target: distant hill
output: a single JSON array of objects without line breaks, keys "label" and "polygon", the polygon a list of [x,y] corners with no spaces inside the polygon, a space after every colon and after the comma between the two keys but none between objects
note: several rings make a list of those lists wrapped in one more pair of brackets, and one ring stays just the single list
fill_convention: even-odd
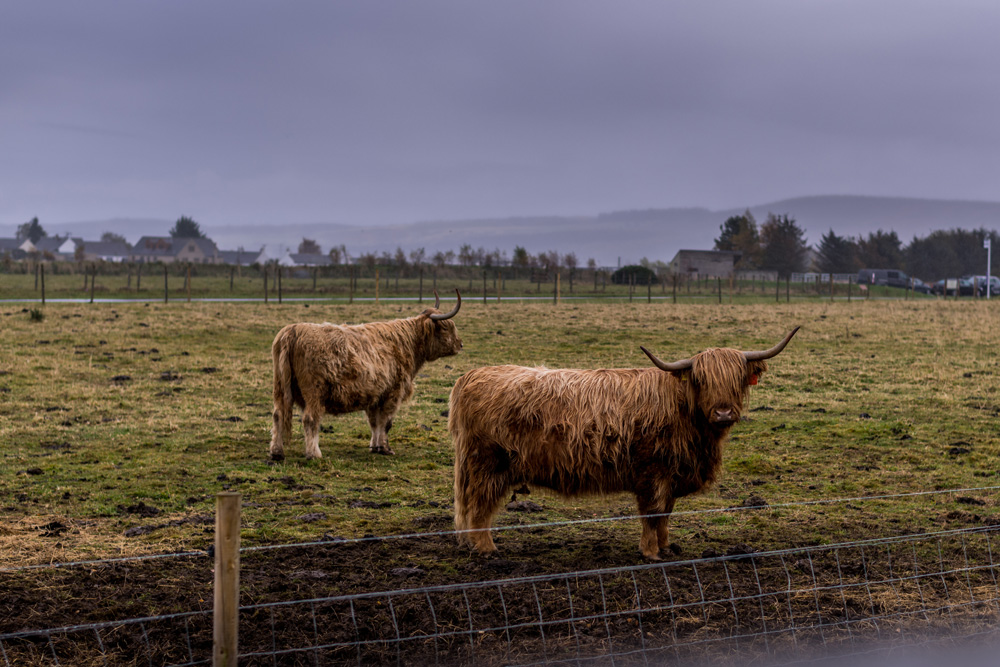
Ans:
[{"label": "distant hill", "polygon": [[[587,216],[549,216],[418,222],[400,225],[361,227],[340,224],[275,222],[272,226],[217,226],[200,219],[201,227],[222,249],[258,249],[265,244],[297,245],[303,237],[316,240],[324,250],[343,243],[352,255],[424,247],[431,256],[436,250],[457,250],[464,244],[510,252],[519,244],[533,254],[543,251],[575,252],[582,265],[592,256],[603,266],[633,263],[644,257],[668,262],[679,249],[711,248],[721,225],[728,216],[742,213],[746,207],[715,211],[703,208],[674,208],[616,211]],[[808,242],[815,245],[830,228],[842,236],[866,235],[878,229],[896,231],[904,243],[937,229],[1000,229],[1000,202],[982,202],[842,195],[801,197],[748,206],[760,224],[769,212],[791,215],[805,231]],[[175,220],[119,218],[105,220],[70,223],[41,223],[49,233],[65,233],[96,240],[104,230],[122,234],[132,243],[143,235],[166,235]],[[0,236],[13,236],[17,225],[0,225]]]}]

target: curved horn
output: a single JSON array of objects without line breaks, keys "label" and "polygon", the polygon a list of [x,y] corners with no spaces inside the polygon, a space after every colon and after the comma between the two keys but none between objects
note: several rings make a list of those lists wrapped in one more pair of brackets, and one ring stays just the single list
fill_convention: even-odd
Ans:
[{"label": "curved horn", "polygon": [[640,345],[640,348],[649,358],[655,366],[666,372],[675,372],[690,369],[693,364],[693,360],[689,358],[670,363],[664,362],[644,347]]},{"label": "curved horn", "polygon": [[434,308],[438,309],[440,305],[440,298],[436,290],[433,291],[435,297],[435,301]]},{"label": "curved horn", "polygon": [[458,313],[461,306],[461,297],[458,289],[456,288],[457,303],[452,310],[447,313],[441,314],[433,314],[429,315],[430,319],[434,321],[440,321],[450,319],[454,317]]},{"label": "curved horn", "polygon": [[756,361],[769,359],[780,353],[785,347],[800,327],[797,326],[789,332],[781,342],[768,350],[743,352],[743,354],[747,361]]}]

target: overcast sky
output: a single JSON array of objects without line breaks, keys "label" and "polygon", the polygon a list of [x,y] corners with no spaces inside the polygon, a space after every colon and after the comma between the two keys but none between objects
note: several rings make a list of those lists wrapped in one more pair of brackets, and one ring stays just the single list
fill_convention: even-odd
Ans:
[{"label": "overcast sky", "polygon": [[443,219],[541,214],[573,215],[632,208],[695,206],[722,209],[811,194],[857,194],[1000,200],[1000,1],[840,0],[665,2],[661,0],[505,0],[498,2],[403,0],[348,2],[158,1],[5,1],[0,9],[0,224],[13,225],[38,215],[43,224],[123,217],[176,218],[185,213],[207,226],[329,222],[368,225]]}]

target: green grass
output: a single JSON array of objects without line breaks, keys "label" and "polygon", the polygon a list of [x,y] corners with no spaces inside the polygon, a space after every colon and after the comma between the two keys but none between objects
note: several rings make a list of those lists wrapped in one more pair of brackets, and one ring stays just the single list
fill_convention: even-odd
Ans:
[{"label": "green grass", "polygon": [[[270,341],[281,326],[293,321],[359,322],[415,315],[416,304],[197,303],[47,304],[40,322],[18,304],[0,304],[3,352],[0,356],[0,501],[6,520],[0,532],[4,564],[206,548],[212,527],[196,519],[213,513],[215,493],[228,488],[245,494],[243,545],[447,529],[450,523],[452,453],[444,416],[450,387],[461,374],[480,365],[503,363],[583,368],[645,366],[640,344],[666,359],[681,358],[712,345],[761,350],[799,323],[803,328],[751,395],[747,421],[734,428],[718,486],[702,496],[679,500],[676,511],[737,506],[753,492],[773,504],[860,495],[887,494],[1000,484],[1000,317],[993,302],[897,301],[674,305],[669,303],[479,302],[469,299],[456,320],[466,351],[425,366],[390,435],[393,458],[368,454],[369,429],[362,413],[324,419],[320,442],[323,460],[305,461],[298,422],[283,464],[267,461],[271,405]],[[967,493],[986,505],[971,505],[945,495],[734,513],[677,516],[674,537],[688,555],[739,542],[766,548],[830,542],[954,526],[950,511],[982,516],[996,512],[996,493]],[[634,513],[629,496],[565,499],[537,491],[531,496],[545,511],[527,516],[501,512],[498,523],[531,523]],[[591,534],[634,548],[639,527],[633,521],[547,530]],[[540,535],[508,530],[498,541],[539,540]],[[56,537],[45,536],[42,527],[55,521],[69,527]],[[391,505],[384,509],[350,508],[357,499]],[[129,527],[165,525],[144,535],[125,536]],[[161,512],[144,518],[133,512],[140,502]]]}]

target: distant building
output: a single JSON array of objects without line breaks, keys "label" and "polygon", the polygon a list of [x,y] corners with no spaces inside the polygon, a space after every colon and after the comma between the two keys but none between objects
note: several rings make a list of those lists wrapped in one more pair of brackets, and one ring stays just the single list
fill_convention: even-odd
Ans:
[{"label": "distant building", "polygon": [[250,266],[255,262],[259,255],[259,251],[247,251],[242,249],[235,250],[220,250],[219,255],[221,263],[233,266]]},{"label": "distant building", "polygon": [[30,245],[30,241],[25,241],[15,238],[0,238],[0,258],[5,257],[16,260],[22,259],[26,256],[27,252],[24,247],[26,243]]},{"label": "distant building", "polygon": [[[126,242],[116,241],[85,241],[77,239],[72,239],[76,242],[76,247],[81,247],[84,261],[100,261],[121,263],[130,261],[132,257],[132,246]],[[67,259],[75,259],[76,248]]]},{"label": "distant building", "polygon": [[290,253],[289,256],[296,266],[309,267],[323,267],[332,265],[332,261],[330,257],[326,255],[313,253]]},{"label": "distant building", "polygon": [[731,251],[697,250],[679,250],[668,265],[668,270],[671,274],[686,276],[690,278],[723,277],[728,278],[734,273],[736,262],[742,257],[742,253]]},{"label": "distant building", "polygon": [[144,236],[133,246],[131,256],[133,261],[144,263],[155,262],[162,262],[166,263],[183,262],[215,264],[221,263],[220,253],[214,242],[207,238],[184,238]]}]

